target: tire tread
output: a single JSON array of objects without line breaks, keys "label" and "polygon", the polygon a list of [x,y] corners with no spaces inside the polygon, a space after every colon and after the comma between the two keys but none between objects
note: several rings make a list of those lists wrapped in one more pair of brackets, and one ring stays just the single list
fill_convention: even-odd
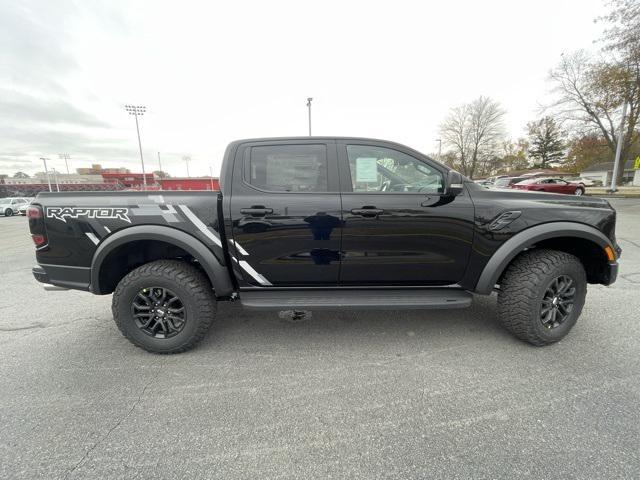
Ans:
[{"label": "tire tread", "polygon": [[[205,337],[214,319],[216,308],[216,304],[209,280],[194,266],[179,260],[158,260],[143,265],[130,272],[118,284],[113,294],[112,311],[116,325],[125,338],[138,347],[153,353],[170,354],[181,353],[191,349]],[[118,314],[125,291],[130,287],[133,282],[143,277],[156,277],[159,276],[179,283],[189,290],[195,305],[194,321],[198,324],[195,332],[186,343],[170,350],[162,351],[152,349],[133,338],[124,327],[124,322],[130,320],[122,317]]]},{"label": "tire tread", "polygon": [[[518,338],[536,346],[543,346],[558,340],[550,340],[541,336],[534,326],[536,319],[532,320],[532,312],[537,312],[539,308],[538,298],[540,286],[562,265],[577,265],[582,273],[582,278],[576,280],[586,285],[586,278],[583,267],[578,258],[565,252],[547,249],[537,249],[522,253],[508,267],[502,279],[498,296],[498,312],[499,320],[505,328]],[[579,315],[582,305],[580,301],[573,307],[578,309],[575,316]]]}]

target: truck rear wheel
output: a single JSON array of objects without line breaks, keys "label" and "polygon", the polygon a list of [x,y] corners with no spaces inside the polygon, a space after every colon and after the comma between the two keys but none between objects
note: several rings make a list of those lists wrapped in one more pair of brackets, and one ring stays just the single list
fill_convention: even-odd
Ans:
[{"label": "truck rear wheel", "polygon": [[184,262],[173,260],[160,260],[143,265],[129,273],[120,281],[113,295],[112,310],[116,324],[124,336],[133,344],[150,352],[167,354],[183,352],[192,348],[206,335],[215,315],[216,303],[209,281],[197,268]]},{"label": "truck rear wheel", "polygon": [[584,304],[587,288],[586,274],[582,265],[575,256],[555,250],[540,249],[526,252],[517,257],[508,267],[503,277],[498,296],[498,309],[500,322],[515,336],[536,346],[542,346],[556,342],[565,337],[577,321]]}]

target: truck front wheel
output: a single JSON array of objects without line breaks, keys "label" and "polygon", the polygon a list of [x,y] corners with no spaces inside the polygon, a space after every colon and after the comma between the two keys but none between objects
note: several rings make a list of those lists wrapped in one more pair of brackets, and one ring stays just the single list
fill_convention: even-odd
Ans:
[{"label": "truck front wheel", "polygon": [[132,271],[121,280],[113,294],[112,309],[115,322],[122,333],[131,343],[150,352],[167,354],[183,352],[192,348],[206,335],[215,315],[216,303],[209,281],[197,268],[184,262],[173,260],[160,260],[143,265]]},{"label": "truck front wheel", "polygon": [[541,249],[528,251],[520,255],[508,266],[501,282],[498,297],[498,309],[500,322],[515,336],[536,346],[541,346],[556,342],[565,337],[577,321],[584,304],[587,288],[586,274],[580,261],[574,256],[560,251]]}]

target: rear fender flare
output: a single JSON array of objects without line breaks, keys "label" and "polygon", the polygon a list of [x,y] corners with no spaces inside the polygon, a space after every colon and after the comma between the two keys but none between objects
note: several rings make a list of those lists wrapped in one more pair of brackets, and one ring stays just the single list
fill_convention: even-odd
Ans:
[{"label": "rear fender flare", "polygon": [[187,252],[200,263],[211,282],[217,297],[229,296],[234,290],[228,270],[202,242],[190,234],[174,228],[155,225],[140,225],[119,230],[111,235],[99,245],[93,257],[91,267],[91,280],[90,291],[96,294],[103,294],[99,282],[100,270],[105,259],[114,249],[131,242],[142,240],[153,240],[165,242],[179,247]]},{"label": "rear fender flare", "polygon": [[590,240],[602,247],[611,246],[610,240],[601,232],[595,228],[587,225],[569,222],[551,222],[529,228],[515,235],[505,242],[492,256],[485,266],[473,291],[480,294],[490,294],[493,290],[500,277],[508,265],[519,253],[541,241],[557,237],[575,237]]}]

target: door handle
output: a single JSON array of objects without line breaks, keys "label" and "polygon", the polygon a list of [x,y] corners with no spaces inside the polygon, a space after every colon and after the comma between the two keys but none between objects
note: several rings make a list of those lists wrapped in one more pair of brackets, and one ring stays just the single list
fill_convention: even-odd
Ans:
[{"label": "door handle", "polygon": [[352,209],[351,212],[352,214],[361,216],[366,217],[374,217],[384,212],[384,210],[383,209],[379,209],[373,206],[364,206],[364,207],[357,209]]},{"label": "door handle", "polygon": [[264,215],[273,213],[273,209],[261,206],[253,206],[249,208],[244,208],[240,209],[240,213],[245,215],[258,216],[264,216]]}]

